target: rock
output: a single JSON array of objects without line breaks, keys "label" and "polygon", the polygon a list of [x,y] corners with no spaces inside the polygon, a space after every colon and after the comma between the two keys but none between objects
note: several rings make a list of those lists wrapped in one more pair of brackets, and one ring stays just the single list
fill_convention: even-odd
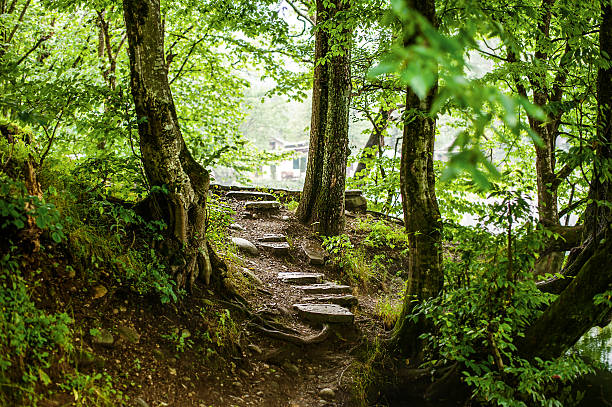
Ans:
[{"label": "rock", "polygon": [[252,211],[278,211],[281,206],[280,202],[276,201],[250,201],[245,203],[245,209]]},{"label": "rock", "polygon": [[287,362],[286,362],[281,366],[291,373],[296,374],[296,375],[299,374],[299,368],[295,365],[291,363]]},{"label": "rock", "polygon": [[255,273],[250,270],[246,268],[243,268],[242,271],[243,275],[253,283],[259,286],[263,286],[263,282]]},{"label": "rock", "polygon": [[325,399],[330,400],[334,399],[335,397],[335,393],[333,389],[329,388],[324,388],[319,391],[319,396]]},{"label": "rock", "polygon": [[308,259],[309,263],[313,265],[324,265],[327,254],[323,248],[318,243],[312,242],[306,242],[302,247],[304,253]]},{"label": "rock", "polygon": [[259,243],[259,246],[266,250],[271,252],[273,255],[278,256],[284,256],[288,254],[290,249],[290,245],[289,244],[285,242],[280,242],[282,243]]},{"label": "rock", "polygon": [[286,242],[287,240],[286,236],[285,236],[281,234],[265,234],[261,237],[257,238],[258,241],[263,242]]},{"label": "rock", "polygon": [[142,398],[138,397],[133,401],[135,402],[135,406],[140,407],[149,407],[149,404],[145,402]]},{"label": "rock", "polygon": [[254,353],[260,355],[264,352],[261,349],[261,348],[254,344],[250,344],[246,347]]},{"label": "rock", "polygon": [[285,221],[289,221],[290,219],[290,217],[286,215],[283,215],[281,218],[281,220]]},{"label": "rock", "polygon": [[175,376],[177,375],[177,372],[175,368],[169,367],[168,370],[169,374]]},{"label": "rock", "polygon": [[358,302],[357,298],[350,294],[346,295],[336,294],[338,295],[324,295],[313,297],[306,297],[302,300],[307,303],[325,303],[336,304],[345,307],[350,307],[357,306]]},{"label": "rock", "polygon": [[94,286],[92,290],[93,290],[92,297],[94,299],[96,299],[104,297],[108,292],[107,288],[105,286],[101,285],[96,285],[98,286]]},{"label": "rock", "polygon": [[300,272],[281,272],[276,276],[281,280],[286,283],[291,284],[309,284],[320,283],[324,275],[320,273]]},{"label": "rock", "polygon": [[300,316],[310,321],[323,323],[327,322],[332,323],[353,323],[354,319],[354,315],[347,309],[335,304],[294,304],[293,306],[298,312]]},{"label": "rock", "polygon": [[74,355],[74,359],[77,364],[77,367],[82,369],[93,366],[98,369],[103,368],[105,363],[105,359],[91,352],[82,349],[77,351]]},{"label": "rock", "polygon": [[124,326],[118,326],[117,330],[122,338],[130,343],[135,344],[139,343],[140,336],[137,331],[133,328]]},{"label": "rock", "polygon": [[351,294],[353,289],[349,286],[343,285],[339,285],[332,283],[326,282],[326,283],[303,286],[299,287],[305,295],[306,294],[312,295],[317,294]]},{"label": "rock", "polygon": [[115,307],[112,311],[114,315],[115,313],[115,315],[119,313],[119,310],[116,308]]},{"label": "rock", "polygon": [[358,195],[360,196],[347,196],[345,200],[345,209],[350,211],[357,212],[365,212],[367,209],[367,201],[365,197]]},{"label": "rock", "polygon": [[234,238],[231,238],[232,243],[236,245],[238,249],[251,255],[256,256],[259,254],[259,251],[255,245],[249,241],[245,239],[236,237],[232,237]]},{"label": "rock", "polygon": [[98,334],[97,335],[93,337],[93,343],[97,345],[106,346],[111,347],[114,343],[114,338],[112,334],[108,330],[103,328],[98,330]]},{"label": "rock", "polygon": [[258,201],[256,200],[265,201],[276,201],[276,197],[269,193],[253,191],[231,191],[226,194],[226,198],[229,198],[237,200],[247,200]]},{"label": "rock", "polygon": [[239,231],[243,231],[246,229],[243,226],[237,223],[233,223],[229,225],[229,227],[230,229]]}]

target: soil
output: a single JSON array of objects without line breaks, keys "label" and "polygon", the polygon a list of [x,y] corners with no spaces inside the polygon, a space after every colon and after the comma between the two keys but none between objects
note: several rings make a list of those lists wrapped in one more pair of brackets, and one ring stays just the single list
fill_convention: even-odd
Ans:
[{"label": "soil", "polygon": [[[130,399],[126,405],[151,406],[343,406],[351,404],[356,354],[361,345],[387,334],[383,324],[376,316],[376,302],[387,292],[401,293],[401,280],[386,277],[367,288],[354,286],[354,295],[358,297],[359,305],[352,310],[355,315],[355,325],[335,327],[330,337],[323,343],[301,346],[270,338],[252,328],[246,315],[220,303],[206,286],[198,285],[192,293],[176,303],[161,304],[157,298],[144,298],[135,293],[112,286],[110,281],[87,282],[85,278],[62,272],[44,276],[39,283],[37,303],[50,310],[62,310],[69,313],[79,328],[80,359],[79,372],[106,372],[113,380],[114,386]],[[307,240],[315,240],[310,230],[296,221],[292,213],[283,207],[278,214],[253,219],[244,209],[244,202],[228,200],[223,203],[235,210],[234,221],[244,227],[244,231],[228,230],[229,236],[242,237],[254,243],[265,234],[282,234],[286,236],[291,248],[288,255],[278,257],[260,248],[260,255],[252,257],[242,253],[224,253],[236,288],[250,304],[252,311],[295,329],[305,336],[319,333],[321,326],[308,324],[298,318],[292,306],[304,296],[296,287],[281,282],[277,277],[278,272],[317,272],[325,274],[325,280],[346,283],[345,277],[331,266],[311,266],[300,248]],[[93,330],[106,329],[114,336],[114,342],[110,347],[94,343]],[[354,240],[364,238],[356,226],[361,215],[351,215],[347,220],[347,233]],[[264,286],[256,287],[241,276],[243,267],[249,269],[262,280]],[[59,392],[47,405],[67,405],[73,401],[73,395]],[[118,333],[126,327],[132,328],[139,336],[130,340]],[[56,258],[58,269],[70,262],[67,258]],[[210,338],[209,332],[223,331],[223,338]],[[95,287],[102,284],[109,291],[102,295]],[[334,395],[326,394],[322,396],[321,389],[332,389]]]}]

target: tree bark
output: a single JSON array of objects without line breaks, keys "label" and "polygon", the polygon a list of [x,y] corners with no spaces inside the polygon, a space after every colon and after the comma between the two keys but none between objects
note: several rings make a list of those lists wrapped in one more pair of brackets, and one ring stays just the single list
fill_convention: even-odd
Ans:
[{"label": "tree bark", "polygon": [[[350,75],[350,64],[349,29],[344,28],[332,36],[328,33],[330,23],[336,25],[336,21],[350,5],[350,0],[335,0],[326,8],[322,1],[317,1],[317,34],[326,32],[325,37],[317,38],[315,52],[318,64],[321,57],[326,57],[324,65],[318,65],[315,69],[315,78],[313,88],[313,105],[308,167],[302,196],[297,212],[298,219],[304,223],[311,222],[314,226],[314,230],[321,235],[328,236],[340,234],[344,228],[344,214],[346,167],[348,152],[348,120],[351,84]],[[327,56],[327,52],[332,46],[337,50],[331,57]]]},{"label": "tree bark", "polygon": [[[131,74],[131,88],[138,120],[139,143],[146,175],[151,186],[158,188],[152,192],[152,205],[155,217],[167,223],[166,236],[162,252],[168,260],[178,288],[186,288],[190,290],[198,277],[209,283],[211,278],[212,268],[205,235],[206,221],[206,200],[209,184],[209,173],[194,160],[185,143],[181,133],[167,77],[167,67],[164,54],[164,30],[161,17],[159,0],[123,0],[124,16],[128,37]],[[159,191],[167,188],[167,192]]]},{"label": "tree bark", "polygon": [[[431,106],[437,91],[436,84],[422,101],[409,87],[407,91],[406,106],[407,113],[404,125],[400,172],[400,186],[406,231],[409,235],[409,258],[407,286],[402,311],[393,332],[393,340],[404,354],[413,355],[417,354],[419,342],[418,337],[424,329],[423,322],[412,323],[407,317],[411,312],[415,305],[424,300],[437,296],[443,288],[444,281],[441,257],[441,217],[435,193],[435,175],[433,169],[433,159],[435,132],[435,118],[430,115]],[[434,0],[421,0],[413,1],[407,0],[408,5],[420,13],[437,27]]]},{"label": "tree bark", "polygon": [[327,119],[328,99],[328,85],[329,77],[326,63],[323,59],[327,55],[329,46],[329,36],[323,26],[328,18],[328,12],[324,6],[324,0],[316,0],[316,7],[315,48],[315,64],[313,81],[312,104],[310,138],[307,167],[304,186],[296,213],[297,218],[303,223],[309,222],[312,218],[312,214],[320,191],[325,149],[325,131]]},{"label": "tree bark", "polygon": [[[329,81],[328,86],[328,104],[325,133],[325,151],[320,192],[317,199],[313,219],[315,230],[321,235],[326,236],[339,235],[344,229],[345,186],[348,151],[349,110],[351,90],[349,31],[345,28],[339,35],[331,39],[330,45],[339,47],[340,51],[338,55],[333,55],[328,66]],[[330,12],[330,18],[336,19],[337,14],[348,9],[349,0],[336,0],[333,8]]]}]

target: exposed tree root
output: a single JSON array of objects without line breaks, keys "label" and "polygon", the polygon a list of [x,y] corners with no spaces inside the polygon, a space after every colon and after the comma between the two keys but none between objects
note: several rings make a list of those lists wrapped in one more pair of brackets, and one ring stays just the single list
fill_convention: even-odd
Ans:
[{"label": "exposed tree root", "polygon": [[267,329],[255,323],[251,323],[250,326],[256,329],[260,332],[270,337],[281,340],[298,345],[308,345],[317,344],[323,342],[328,338],[331,331],[329,325],[325,324],[320,332],[314,335],[306,337],[290,334],[285,333],[277,330],[273,330]]}]

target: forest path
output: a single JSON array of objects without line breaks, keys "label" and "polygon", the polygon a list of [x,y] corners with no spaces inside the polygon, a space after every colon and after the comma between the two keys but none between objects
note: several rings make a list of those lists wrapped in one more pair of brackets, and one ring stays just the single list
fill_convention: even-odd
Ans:
[{"label": "forest path", "polygon": [[[250,406],[345,406],[350,396],[352,378],[346,373],[355,358],[351,353],[359,344],[362,336],[361,327],[372,323],[373,306],[371,300],[364,300],[370,305],[368,313],[358,307],[358,298],[353,295],[355,288],[335,283],[339,276],[322,264],[324,260],[319,244],[306,227],[298,223],[291,213],[265,195],[254,196],[241,192],[229,192],[224,203],[236,212],[235,223],[230,228],[232,238],[239,248],[238,257],[234,265],[258,287],[246,296],[254,311],[294,330],[302,336],[313,336],[321,332],[322,323],[329,323],[332,332],[321,344],[297,345],[271,338],[257,330],[247,327],[250,358],[248,369],[240,369],[241,374],[231,386],[218,394],[218,400],[225,405]],[[258,198],[268,200],[256,202]]]}]

